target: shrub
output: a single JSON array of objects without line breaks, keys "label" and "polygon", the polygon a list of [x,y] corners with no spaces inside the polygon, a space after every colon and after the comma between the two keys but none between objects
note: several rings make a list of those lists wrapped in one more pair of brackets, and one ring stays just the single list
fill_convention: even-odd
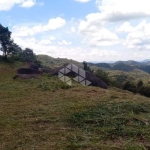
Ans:
[{"label": "shrub", "polygon": [[99,69],[95,71],[97,72],[93,73],[99,78],[105,82],[106,84],[111,85],[112,82],[108,75],[108,73],[107,73],[103,70],[101,69]]},{"label": "shrub", "polygon": [[143,86],[143,81],[139,80],[141,81],[138,81],[137,86],[139,87]]},{"label": "shrub", "polygon": [[150,97],[150,86],[145,86],[141,88],[140,93],[140,94],[145,96]]},{"label": "shrub", "polygon": [[137,92],[140,93],[141,89],[143,86],[143,81],[139,80],[141,81],[138,81],[137,86]]},{"label": "shrub", "polygon": [[128,81],[124,84],[123,89],[126,90],[136,93],[137,91],[137,89],[135,83],[130,81]]}]

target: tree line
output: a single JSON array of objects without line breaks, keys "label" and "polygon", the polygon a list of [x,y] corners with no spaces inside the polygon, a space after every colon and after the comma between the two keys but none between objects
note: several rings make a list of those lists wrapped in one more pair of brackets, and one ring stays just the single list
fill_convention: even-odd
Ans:
[{"label": "tree line", "polygon": [[5,27],[0,24],[0,52],[1,50],[3,54],[2,56],[4,60],[8,60],[8,58],[15,59],[13,60],[18,60],[26,62],[33,62],[38,60],[36,60],[36,56],[33,51],[33,50],[29,48],[25,48],[24,51],[18,44],[17,45],[11,37],[11,33],[8,28],[9,27]]}]

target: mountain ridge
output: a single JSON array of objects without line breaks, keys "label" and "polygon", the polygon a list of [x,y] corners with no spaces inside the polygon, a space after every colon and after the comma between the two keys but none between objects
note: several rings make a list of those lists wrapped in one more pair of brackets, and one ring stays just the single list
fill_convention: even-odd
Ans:
[{"label": "mountain ridge", "polygon": [[[118,70],[128,72],[132,71],[137,69],[143,71],[147,73],[150,73],[150,63],[149,59],[146,59],[146,60],[139,62],[141,61],[130,60],[126,61],[122,61],[120,60],[113,63],[107,63],[103,62],[99,63],[94,63],[88,62],[88,64],[91,68],[95,70],[95,69],[99,69],[100,68],[106,70],[104,69],[109,70]],[[43,65],[51,68],[55,67],[59,67],[65,64],[72,63],[78,66],[79,67],[83,68],[83,64],[82,63],[71,59],[63,58],[54,58],[50,56],[46,55],[37,55],[37,59],[42,62]]]}]

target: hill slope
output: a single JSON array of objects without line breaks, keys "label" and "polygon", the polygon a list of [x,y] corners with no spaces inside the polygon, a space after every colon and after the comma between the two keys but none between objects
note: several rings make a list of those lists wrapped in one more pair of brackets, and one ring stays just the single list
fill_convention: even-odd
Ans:
[{"label": "hill slope", "polygon": [[57,67],[63,66],[65,64],[72,63],[80,67],[82,66],[82,63],[80,63],[76,61],[69,59],[71,60],[64,58],[55,58],[45,55],[37,55],[36,57],[38,58],[36,59],[42,62],[42,65],[52,68]]},{"label": "hill slope", "polygon": [[[109,77],[110,77],[118,81],[118,76],[122,78],[122,75],[123,76],[127,76],[126,79],[131,79],[136,82],[136,81],[141,80],[146,84],[149,82],[150,78],[150,63],[149,61],[139,62],[131,60],[127,61],[118,61],[114,63],[108,64],[110,63],[98,63],[96,64],[92,63],[88,63],[88,66],[93,70],[102,69],[106,71],[109,75]],[[72,63],[82,68],[83,66],[83,64],[79,62],[72,60],[59,58],[55,58],[45,55],[37,55],[37,59],[41,61],[42,63],[42,65],[52,68],[58,67],[68,63]],[[123,79],[125,78],[122,79],[124,83],[127,80],[123,80]]]},{"label": "hill slope", "polygon": [[46,74],[39,76],[39,79],[21,80],[13,80],[12,77],[16,72],[16,68],[26,65],[21,63],[8,64],[4,63],[0,63],[0,142],[0,149],[3,150],[12,149],[10,150],[23,149],[51,150],[58,149],[70,150],[77,149],[88,150],[101,149],[110,150],[114,149],[121,150],[126,149],[124,150],[136,149],[140,150],[149,149],[150,138],[149,134],[150,126],[150,99],[139,95],[135,95],[129,92],[114,88],[110,88],[106,90],[94,87],[87,87],[74,83],[73,87],[69,87],[55,77],[50,76]]},{"label": "hill slope", "polygon": [[105,68],[111,70],[118,70],[122,71],[131,72],[136,69],[138,69],[145,72],[150,73],[150,62],[148,61],[139,62],[131,60],[127,61],[118,61],[114,63],[109,64],[107,63],[96,63],[98,64],[88,63],[92,66],[96,66],[101,68]]}]

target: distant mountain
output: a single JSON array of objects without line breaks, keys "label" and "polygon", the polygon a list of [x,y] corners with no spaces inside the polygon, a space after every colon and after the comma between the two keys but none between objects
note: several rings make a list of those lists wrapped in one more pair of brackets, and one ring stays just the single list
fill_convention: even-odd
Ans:
[{"label": "distant mountain", "polygon": [[89,61],[91,62],[87,62],[90,63],[95,64],[102,63],[106,63],[111,64],[117,62],[115,61]]},{"label": "distant mountain", "polygon": [[98,61],[90,61],[86,63],[98,64],[96,63],[102,63]]},{"label": "distant mountain", "polygon": [[132,60],[127,60],[129,61],[118,61],[113,64],[113,65],[120,64],[120,63],[133,66],[137,66],[141,64],[140,62]]},{"label": "distant mountain", "polygon": [[128,71],[126,72],[131,71],[135,69],[136,69],[136,67],[132,65],[127,64],[120,62],[121,63],[114,64],[112,68],[114,70]]},{"label": "distant mountain", "polygon": [[118,61],[114,63],[96,63],[98,64],[89,63],[89,65],[94,66],[96,66],[100,68],[105,68],[111,70],[118,70],[128,72],[132,71],[136,69],[141,70],[145,72],[150,73],[150,61],[148,61],[148,58],[147,60],[140,62],[132,60],[124,61]]},{"label": "distant mountain", "polygon": [[95,64],[91,63],[88,63],[88,65],[95,66],[102,68],[112,69],[110,68],[112,68],[110,64],[106,63],[99,63]]},{"label": "distant mountain", "polygon": [[150,59],[146,59],[142,61],[140,62],[150,62]]},{"label": "distant mountain", "polygon": [[139,68],[139,69],[144,71],[148,73],[150,73],[150,65],[141,65]]},{"label": "distant mountain", "polygon": [[[94,70],[99,68],[109,70],[116,70],[128,72],[135,70],[143,71],[147,73],[150,73],[150,62],[148,58],[147,60],[145,60],[141,62],[136,61],[132,60],[124,61],[119,61],[112,63],[88,63],[88,65],[92,68],[90,69],[94,69]],[[74,60],[63,58],[55,58],[45,55],[37,55],[37,59],[42,62],[42,65],[52,68],[58,67],[63,65],[66,64],[72,63],[82,68],[83,66],[81,62],[78,62]]]}]

